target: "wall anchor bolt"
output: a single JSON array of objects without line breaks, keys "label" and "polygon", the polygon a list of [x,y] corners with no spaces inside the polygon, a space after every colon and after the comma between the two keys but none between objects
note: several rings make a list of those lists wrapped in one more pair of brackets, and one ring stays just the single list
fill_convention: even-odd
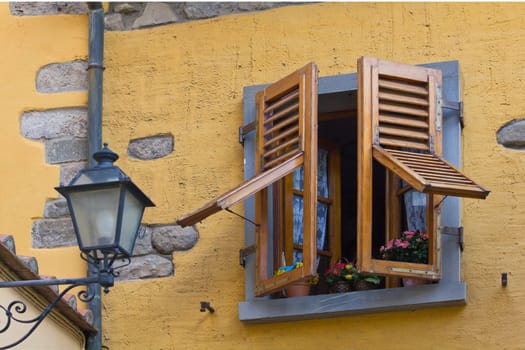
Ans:
[{"label": "wall anchor bolt", "polygon": [[215,310],[212,306],[211,308],[211,303],[208,301],[201,301],[200,304],[200,312],[205,312],[207,309],[210,313],[214,313],[215,311]]}]

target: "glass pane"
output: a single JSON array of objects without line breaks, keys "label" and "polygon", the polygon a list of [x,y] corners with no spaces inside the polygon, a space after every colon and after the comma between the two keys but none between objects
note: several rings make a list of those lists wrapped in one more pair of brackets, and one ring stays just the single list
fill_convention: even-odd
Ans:
[{"label": "glass pane", "polygon": [[[329,195],[328,170],[328,151],[323,149],[319,149],[318,152],[318,191],[318,196],[327,198]],[[301,191],[305,190],[304,189],[304,170],[302,166],[293,172],[293,189]]]},{"label": "glass pane", "polygon": [[122,248],[126,250],[126,252],[130,254],[132,253],[135,237],[140,225],[144,207],[140,201],[132,194],[128,190],[125,193],[125,199],[120,240]]},{"label": "glass pane", "polygon": [[[317,249],[325,249],[327,228],[328,212],[329,204],[317,202],[317,222],[316,243]],[[296,195],[293,196],[294,206],[293,214],[294,212],[293,230],[294,244],[303,245],[303,197]],[[302,251],[298,250],[294,250],[294,262],[302,261]]]},{"label": "glass pane", "polygon": [[116,227],[116,218],[117,220],[120,187],[115,187],[107,189],[74,192],[70,193],[70,198],[81,241],[78,243],[82,246],[105,246],[113,244]]}]

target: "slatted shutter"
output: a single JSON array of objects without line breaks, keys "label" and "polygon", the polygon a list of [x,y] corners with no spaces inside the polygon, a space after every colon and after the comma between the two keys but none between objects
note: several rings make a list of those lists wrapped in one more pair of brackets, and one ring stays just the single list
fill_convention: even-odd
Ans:
[{"label": "slatted shutter", "polygon": [[[291,283],[314,275],[316,251],[315,238],[316,227],[317,171],[317,67],[313,62],[262,90],[256,96],[257,109],[255,163],[255,176],[229,191],[209,202],[200,208],[180,218],[177,223],[182,226],[193,225],[220,210],[228,208],[252,195],[255,195],[257,234],[256,252],[257,256],[257,267],[255,293],[258,296],[269,294]],[[270,234],[268,224],[268,186],[289,174],[302,165],[305,171],[304,246],[303,267],[279,276],[272,276],[274,271],[268,271],[268,249]]]},{"label": "slatted shutter", "polygon": [[485,198],[489,192],[471,180],[442,158],[441,94],[442,84],[441,71],[428,68],[412,66],[363,57],[358,62],[358,101],[359,105],[358,132],[358,262],[363,271],[404,276],[421,276],[437,280],[440,276],[439,245],[439,234],[436,223],[440,220],[434,210],[427,210],[427,224],[431,238],[428,264],[405,263],[380,260],[372,257],[372,162],[376,160],[392,173],[398,176],[416,190],[420,192],[428,193],[427,206],[434,208],[436,201],[435,195],[448,195],[477,198]]},{"label": "slatted shutter", "polygon": [[419,192],[485,199],[489,192],[470,179],[441,157],[441,72],[437,70],[365,58],[363,62],[363,74],[369,74],[371,92],[370,119],[373,136],[373,154],[374,158],[398,175]]}]

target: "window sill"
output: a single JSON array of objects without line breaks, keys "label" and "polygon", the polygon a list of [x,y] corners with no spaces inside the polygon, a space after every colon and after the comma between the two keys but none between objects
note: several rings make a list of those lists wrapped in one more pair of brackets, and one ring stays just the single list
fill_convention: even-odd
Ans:
[{"label": "window sill", "polygon": [[385,312],[398,311],[410,311],[424,308],[466,305],[466,286],[464,282],[441,281],[437,284],[410,287],[362,291],[339,294],[320,295],[282,299],[266,299],[245,301],[239,304],[239,320],[248,323],[264,323],[302,320]]}]

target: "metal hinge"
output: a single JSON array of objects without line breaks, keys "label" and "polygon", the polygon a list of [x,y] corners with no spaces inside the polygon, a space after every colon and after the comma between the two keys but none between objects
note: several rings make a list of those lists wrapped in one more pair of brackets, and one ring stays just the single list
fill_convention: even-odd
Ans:
[{"label": "metal hinge", "polygon": [[246,262],[246,258],[250,255],[256,252],[256,248],[255,244],[252,245],[239,250],[239,262],[242,267],[245,268]]},{"label": "metal hinge", "polygon": [[256,121],[252,122],[243,126],[239,127],[239,143],[242,145],[244,145],[244,141],[246,137],[247,134],[255,130],[256,126]]},{"label": "metal hinge", "polygon": [[464,104],[461,101],[457,102],[453,101],[443,100],[443,103],[442,108],[453,110],[457,111],[461,128],[463,129],[464,127],[464,121],[463,108]]},{"label": "metal hinge", "polygon": [[441,233],[443,234],[447,234],[459,236],[457,241],[461,251],[462,253],[464,249],[464,231],[462,226],[458,227],[453,227],[445,226],[441,228]]}]

